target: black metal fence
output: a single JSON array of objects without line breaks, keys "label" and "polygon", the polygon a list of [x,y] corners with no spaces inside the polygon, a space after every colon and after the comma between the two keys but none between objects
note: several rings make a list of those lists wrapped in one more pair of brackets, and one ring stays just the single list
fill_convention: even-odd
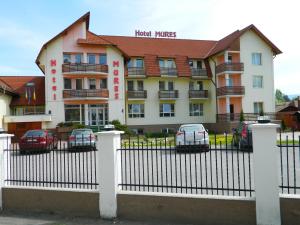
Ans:
[{"label": "black metal fence", "polygon": [[291,132],[288,134],[284,134],[280,133],[278,139],[279,157],[280,163],[279,161],[280,169],[280,192],[283,194],[300,194],[300,136],[295,134],[295,132]]},{"label": "black metal fence", "polygon": [[121,158],[121,164],[122,178],[119,184],[122,190],[175,193],[205,194],[216,195],[245,196],[252,196],[254,191],[252,165],[252,158],[251,148],[243,149],[239,149],[233,145],[231,136],[225,135],[221,137],[216,135],[210,135],[209,146],[207,143],[192,141],[187,144],[176,143],[175,137],[152,138],[138,137],[122,137],[122,146],[119,150],[119,154]]},{"label": "black metal fence", "polygon": [[32,143],[32,146],[27,146],[25,147],[18,143],[13,143],[4,150],[5,155],[4,155],[6,164],[5,167],[6,171],[5,184],[9,186],[22,186],[45,187],[65,188],[86,189],[97,189],[98,185],[96,169],[97,165],[97,150],[94,142],[88,143],[73,143],[60,140],[55,143],[42,145]]}]

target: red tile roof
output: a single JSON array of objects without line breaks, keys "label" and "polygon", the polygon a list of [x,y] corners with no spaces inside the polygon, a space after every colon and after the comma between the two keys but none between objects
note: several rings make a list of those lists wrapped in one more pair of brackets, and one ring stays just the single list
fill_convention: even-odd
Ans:
[{"label": "red tile roof", "polygon": [[4,81],[0,78],[0,91],[5,94],[13,96],[17,95],[9,85]]},{"label": "red tile roof", "polygon": [[[11,88],[12,92],[18,94],[18,96],[14,96],[11,102],[10,106],[16,106],[37,105],[45,105],[45,80],[43,76],[0,76],[1,81],[6,83]],[[25,96],[26,90],[26,84],[29,83],[33,83],[35,84],[35,88],[36,100],[31,100],[30,105],[28,102],[28,98],[27,100]]]}]

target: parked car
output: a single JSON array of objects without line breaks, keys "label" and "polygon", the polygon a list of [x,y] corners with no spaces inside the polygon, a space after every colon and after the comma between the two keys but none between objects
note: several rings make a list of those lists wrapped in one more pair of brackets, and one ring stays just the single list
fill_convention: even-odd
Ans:
[{"label": "parked car", "polygon": [[195,150],[203,150],[208,151],[209,149],[209,136],[207,131],[202,124],[184,124],[186,125],[181,125],[176,135],[176,150],[188,150],[186,151]]},{"label": "parked car", "polygon": [[20,154],[23,154],[27,152],[38,151],[43,151],[48,152],[53,149],[57,149],[58,141],[56,137],[52,131],[46,130],[28,130],[21,138],[19,142],[19,143]]},{"label": "parked car", "polygon": [[95,140],[96,139],[94,133],[93,135],[93,131],[90,129],[82,128],[84,129],[74,129],[69,137],[69,150],[84,150],[82,149],[94,150],[96,149]]},{"label": "parked car", "polygon": [[258,122],[256,121],[243,121],[242,123],[241,121],[237,127],[233,129],[233,142],[234,146],[235,146],[242,150],[248,150],[252,151],[252,133],[251,126],[249,125],[255,124]]}]

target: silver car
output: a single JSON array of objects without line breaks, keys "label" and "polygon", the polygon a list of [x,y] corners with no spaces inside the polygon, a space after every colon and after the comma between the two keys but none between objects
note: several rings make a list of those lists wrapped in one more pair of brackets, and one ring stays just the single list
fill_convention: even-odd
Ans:
[{"label": "silver car", "polygon": [[202,124],[184,124],[186,125],[181,125],[176,135],[176,150],[208,150],[209,148],[209,137],[208,133]]},{"label": "silver car", "polygon": [[96,150],[95,141],[95,135],[94,135],[92,130],[84,128],[85,129],[74,129],[69,137],[69,149],[71,150],[73,150],[78,149],[76,150],[84,149]]}]

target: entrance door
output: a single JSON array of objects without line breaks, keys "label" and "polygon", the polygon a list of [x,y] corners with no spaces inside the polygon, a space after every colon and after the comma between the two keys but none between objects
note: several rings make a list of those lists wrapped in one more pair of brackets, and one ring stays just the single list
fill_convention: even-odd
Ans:
[{"label": "entrance door", "polygon": [[99,131],[100,127],[105,125],[106,117],[105,113],[105,109],[101,107],[95,107],[91,106],[93,107],[89,107],[89,124],[98,128]]},{"label": "entrance door", "polygon": [[234,119],[234,105],[232,104],[230,104],[230,120],[233,121]]}]

